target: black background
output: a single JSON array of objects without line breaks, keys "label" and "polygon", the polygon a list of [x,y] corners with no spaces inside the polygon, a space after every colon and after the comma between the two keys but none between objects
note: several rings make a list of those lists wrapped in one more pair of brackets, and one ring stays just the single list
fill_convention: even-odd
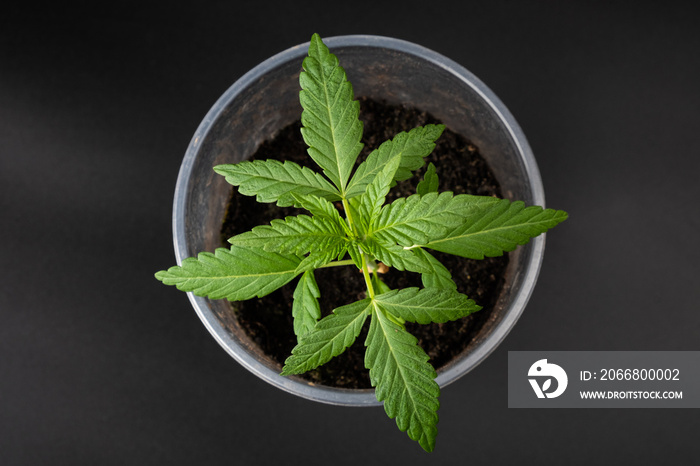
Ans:
[{"label": "black background", "polygon": [[[0,465],[74,464],[78,465],[169,464],[422,464],[653,464],[688,461],[699,453],[700,415],[693,409],[516,410],[507,408],[507,352],[521,350],[697,350],[700,321],[698,218],[699,183],[700,39],[696,9],[671,2],[437,2],[281,3],[229,2],[130,3],[3,7],[0,31]],[[181,159],[195,129],[212,104],[242,74],[273,54],[310,39],[312,31],[328,36],[359,33],[392,36],[421,44],[462,64],[487,84],[510,109],[528,137],[542,173],[548,206],[568,210],[571,218],[548,235],[543,269],[528,308],[505,342],[480,366],[442,392],[437,450],[429,456],[397,429],[380,408],[358,409],[321,405],[286,394],[259,380],[231,359],[204,329],[184,294],[156,282],[152,273],[174,264],[171,236],[171,202]]]}]

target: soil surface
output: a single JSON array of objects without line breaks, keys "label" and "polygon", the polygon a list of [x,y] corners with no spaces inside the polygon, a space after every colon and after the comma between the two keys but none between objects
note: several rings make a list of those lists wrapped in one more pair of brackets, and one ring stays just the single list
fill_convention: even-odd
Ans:
[{"label": "soil surface", "polygon": [[[430,357],[431,364],[438,369],[464,350],[479,331],[491,313],[502,287],[508,256],[477,261],[431,251],[450,271],[460,291],[482,306],[482,310],[458,321],[441,324],[422,325],[406,323],[407,330],[417,337],[420,345]],[[440,184],[439,191],[501,197],[500,186],[476,147],[465,138],[446,129],[437,142],[435,150],[426,159],[426,165],[410,179],[399,183],[389,194],[387,201],[414,194],[417,183],[421,180],[428,162],[435,163]],[[264,298],[232,303],[232,307],[242,327],[256,344],[281,367],[296,343],[291,312],[292,300],[296,279]],[[358,159],[358,163],[365,159],[369,152],[398,133],[422,125],[439,122],[427,113],[405,106],[393,106],[367,99],[359,99],[361,104],[360,119],[364,122],[363,151]],[[363,331],[353,345],[342,354],[319,368],[301,376],[318,384],[347,388],[370,388],[369,372],[364,366],[364,345],[369,318]],[[273,204],[258,204],[253,197],[240,195],[234,186],[221,232],[222,244],[227,245],[227,238],[275,219],[306,212],[291,208],[281,208]],[[366,297],[363,276],[354,266],[321,269],[314,273],[322,295],[320,301],[322,313],[326,315],[338,307]],[[300,131],[300,122],[281,129],[277,136],[261,145],[252,158],[289,160],[321,172],[319,168],[308,155]],[[381,276],[391,289],[421,286],[419,274],[392,270]]]}]

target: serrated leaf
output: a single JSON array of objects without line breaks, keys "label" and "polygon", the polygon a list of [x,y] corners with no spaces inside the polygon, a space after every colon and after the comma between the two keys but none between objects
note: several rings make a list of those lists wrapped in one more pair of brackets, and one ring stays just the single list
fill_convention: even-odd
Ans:
[{"label": "serrated leaf", "polygon": [[421,248],[414,248],[413,250],[415,254],[420,256],[428,263],[431,270],[430,272],[422,273],[421,278],[422,283],[425,287],[442,288],[442,289],[457,290],[457,286],[453,280],[451,274],[447,268],[437,259],[433,255]]},{"label": "serrated leaf", "polygon": [[289,161],[281,162],[273,159],[265,160],[244,161],[236,164],[215,165],[214,170],[225,178],[231,185],[238,186],[239,193],[250,196],[256,196],[257,201],[263,203],[277,202],[279,206],[288,206],[292,204],[288,196],[292,193],[321,197],[330,201],[339,200],[340,196],[338,190],[321,175],[312,170]]},{"label": "serrated leaf", "polygon": [[353,261],[357,268],[361,270],[363,266],[362,256],[363,254],[363,250],[361,250],[360,245],[357,241],[353,241],[349,246],[347,250],[348,254]]},{"label": "serrated leaf", "polygon": [[318,299],[320,296],[320,292],[312,270],[309,270],[300,277],[294,292],[292,309],[294,333],[298,338],[312,331],[317,322],[321,317],[320,305]]},{"label": "serrated leaf", "polygon": [[424,175],[423,179],[417,185],[416,189],[416,193],[420,195],[424,195],[433,192],[438,192],[439,181],[434,164],[431,162],[428,166]]},{"label": "serrated leaf", "polygon": [[355,197],[348,200],[345,204],[349,211],[348,215],[353,219],[357,237],[364,237],[369,228],[369,217],[364,214],[362,210],[362,201],[361,197]]},{"label": "serrated leaf", "polygon": [[362,124],[358,118],[359,112],[359,103],[355,101],[352,86],[348,81],[344,69],[338,65],[338,61],[335,55],[331,54],[318,35],[314,34],[310,42],[308,55],[303,62],[304,71],[300,75],[301,92],[300,99],[303,110],[301,119],[303,127],[301,131],[305,142],[309,147],[308,152],[343,195],[356,159],[363,146],[360,141],[362,134]]},{"label": "serrated leaf", "polygon": [[180,290],[215,299],[225,298],[232,302],[264,296],[286,284],[297,275],[296,269],[301,259],[297,256],[268,252],[262,249],[231,246],[230,249],[218,248],[215,253],[203,252],[196,258],[188,258],[183,261],[181,266],[174,266],[165,271],[157,272],[155,277],[167,285],[174,285]]},{"label": "serrated leaf", "polygon": [[355,341],[361,330],[367,317],[370,313],[372,304],[370,299],[366,299],[335,309],[332,313],[319,321],[311,332],[301,337],[300,341],[292,351],[292,355],[287,359],[281,375],[299,374],[315,368],[327,362],[332,358],[340,354]]},{"label": "serrated leaf", "polygon": [[395,316],[409,322],[416,322],[420,324],[427,324],[432,322],[439,323],[456,320],[482,309],[466,296],[456,291],[436,288],[425,288],[421,289],[413,287],[394,291],[375,296],[375,300],[386,310]]},{"label": "serrated leaf", "polygon": [[400,271],[406,270],[419,273],[428,273],[432,270],[430,265],[423,257],[419,256],[412,250],[391,243],[387,243],[371,238],[367,238],[362,244],[363,250],[381,262]]},{"label": "serrated leaf", "polygon": [[339,225],[349,234],[350,232],[345,221],[341,217],[337,208],[329,201],[323,198],[312,195],[300,195],[295,193],[291,193],[289,202],[296,207],[306,209],[316,217],[321,217],[335,222]]},{"label": "serrated leaf", "polygon": [[424,195],[415,194],[405,198],[400,198],[382,208],[378,218],[369,234],[387,242],[393,242],[406,247],[425,244],[431,240],[444,237],[447,233],[464,224],[466,217],[473,212],[482,210],[500,200],[486,196],[475,196],[463,194],[454,196],[450,191],[442,193],[428,193]]},{"label": "serrated leaf", "polygon": [[397,155],[401,157],[401,162],[394,176],[394,181],[401,181],[410,178],[413,171],[425,165],[424,157],[430,154],[435,146],[435,142],[443,132],[445,125],[427,125],[415,128],[408,132],[402,132],[396,135],[392,140],[386,141],[368,155],[367,159],[358,167],[348,186],[346,195],[348,199],[361,194],[365,192],[367,186],[383,168],[387,162]]},{"label": "serrated leaf", "polygon": [[382,306],[375,298],[373,314],[366,342],[365,365],[370,371],[371,384],[376,387],[376,399],[384,402],[385,411],[390,418],[396,418],[398,428],[402,431],[406,431],[410,438],[419,442],[422,447],[429,452],[434,449],[438,418],[437,411],[439,407],[439,387],[435,381],[436,373],[434,369],[428,362],[429,357],[417,344],[417,339],[398,324],[388,317]]},{"label": "serrated leaf", "polygon": [[366,191],[360,198],[359,213],[361,218],[365,219],[367,226],[371,229],[373,223],[376,219],[384,203],[386,195],[388,194],[394,176],[402,158],[398,155],[388,161],[381,171],[376,175],[372,181],[367,187]]},{"label": "serrated leaf", "polygon": [[292,217],[287,217],[283,220],[279,219],[272,220],[270,224],[254,227],[251,231],[239,234],[227,240],[233,245],[245,247],[262,248],[268,251],[274,251],[291,254],[303,255],[311,251],[320,252],[332,250],[348,240],[340,222],[320,217],[311,217],[304,215],[300,215]]},{"label": "serrated leaf", "polygon": [[519,245],[526,244],[531,238],[535,237],[562,222],[569,216],[565,211],[549,209],[544,209],[538,206],[525,207],[524,203],[520,201],[512,202],[505,200],[500,200],[486,208],[472,212],[467,216],[464,224],[457,227],[443,237],[429,241],[424,247],[468,258],[477,259],[500,256],[505,252],[512,251]]},{"label": "serrated leaf", "polygon": [[342,242],[328,249],[312,252],[301,261],[298,266],[296,271],[300,273],[315,269],[323,266],[340,257],[344,256],[350,245],[350,243]]}]

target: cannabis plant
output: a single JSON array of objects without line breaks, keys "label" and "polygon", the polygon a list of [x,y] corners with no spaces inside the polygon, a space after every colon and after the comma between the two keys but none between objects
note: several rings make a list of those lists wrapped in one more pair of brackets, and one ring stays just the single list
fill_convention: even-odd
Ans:
[{"label": "cannabis plant", "polygon": [[[183,260],[182,265],[155,274],[166,285],[214,299],[246,300],[267,295],[298,277],[291,307],[298,344],[283,366],[282,375],[300,374],[324,364],[354,343],[366,321],[370,321],[366,341],[365,363],[378,400],[383,402],[386,413],[428,452],[435,446],[439,388],[428,356],[405,327],[406,322],[425,324],[460,319],[481,308],[473,301],[458,291],[449,271],[428,251],[433,250],[473,259],[500,256],[568,218],[565,212],[489,197],[439,192],[435,167],[430,164],[414,195],[385,204],[385,196],[396,182],[410,178],[423,164],[445,126],[431,124],[401,133],[380,145],[354,170],[364,126],[358,118],[359,106],[345,72],[317,34],[312,37],[301,75],[302,134],[310,156],[324,172],[320,173],[288,161],[257,160],[213,167],[244,195],[256,196],[257,201],[305,209],[310,214],[286,217],[229,238],[230,246]],[[366,297],[333,310],[331,314],[322,318],[315,274],[330,266],[356,266],[362,273],[366,287]],[[420,274],[424,288],[389,289],[378,274],[378,264]]]}]

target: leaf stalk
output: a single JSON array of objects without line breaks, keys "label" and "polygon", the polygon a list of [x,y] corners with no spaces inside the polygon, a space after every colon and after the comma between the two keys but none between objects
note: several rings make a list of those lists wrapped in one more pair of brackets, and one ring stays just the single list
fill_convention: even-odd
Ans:
[{"label": "leaf stalk", "polygon": [[324,264],[316,268],[326,268],[343,266],[350,265],[354,265],[354,263],[352,259],[346,259],[348,260],[343,260],[331,262],[326,264]]},{"label": "leaf stalk", "polygon": [[347,200],[344,196],[342,200],[343,207],[345,211],[348,224],[348,225],[353,233],[356,234],[356,233],[349,204]]}]

